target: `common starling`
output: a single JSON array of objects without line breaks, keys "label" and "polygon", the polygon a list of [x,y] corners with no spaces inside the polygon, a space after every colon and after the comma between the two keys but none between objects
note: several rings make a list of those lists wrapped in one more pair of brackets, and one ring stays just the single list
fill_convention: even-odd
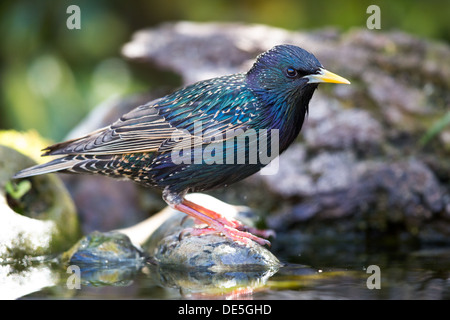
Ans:
[{"label": "common starling", "polygon": [[[116,178],[126,178],[143,185],[163,189],[163,198],[168,205],[193,217],[209,227],[193,230],[198,235],[214,232],[218,232],[236,241],[247,243],[252,240],[262,245],[271,243],[256,234],[267,238],[267,233],[248,228],[237,221],[228,219],[217,213],[183,198],[187,192],[197,192],[230,185],[255,173],[269,163],[259,157],[263,151],[280,154],[291,144],[300,132],[312,95],[320,82],[349,84],[349,81],[324,69],[315,56],[303,49],[292,45],[279,45],[259,55],[249,71],[215,78],[198,82],[140,106],[125,114],[112,124],[84,136],[47,147],[43,156],[62,156],[45,164],[37,165],[18,172],[13,178],[21,178],[53,172],[100,174]],[[264,137],[267,145],[261,143],[261,132],[277,132]],[[253,136],[246,134],[252,130],[257,133]],[[278,154],[271,154],[271,159]]]}]

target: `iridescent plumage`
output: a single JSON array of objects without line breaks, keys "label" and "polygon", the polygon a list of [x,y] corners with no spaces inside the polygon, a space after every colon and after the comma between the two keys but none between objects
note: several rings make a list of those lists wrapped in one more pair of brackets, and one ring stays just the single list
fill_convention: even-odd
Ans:
[{"label": "iridescent plumage", "polygon": [[[202,191],[234,183],[260,170],[266,163],[248,161],[251,150],[248,144],[239,144],[237,137],[248,130],[279,129],[279,153],[283,152],[296,138],[302,126],[309,102],[319,82],[329,82],[346,83],[344,79],[326,71],[312,54],[298,47],[290,45],[279,45],[260,55],[249,72],[225,76],[198,82],[134,109],[109,126],[82,137],[50,146],[44,150],[44,155],[57,155],[62,156],[48,163],[23,170],[14,177],[19,178],[56,171],[76,173],[96,173],[118,178],[127,178],[144,185],[164,189],[163,196],[168,204],[199,219],[236,240],[244,241],[251,239],[261,243],[268,243],[261,239],[236,229],[244,229],[238,222],[226,223],[223,217],[207,212],[201,207],[188,202],[183,198],[186,193],[192,191]],[[214,146],[214,155],[221,151],[225,160],[227,153],[234,153],[235,162],[209,163],[204,157],[200,163],[194,163],[194,151],[190,156],[192,161],[185,163],[174,163],[172,151],[180,145],[177,139],[181,134],[190,134],[193,144],[204,154]],[[243,164],[235,160],[240,147],[247,158]],[[214,220],[210,222],[203,214]],[[235,134],[227,136],[230,131]],[[220,226],[214,221],[220,221]]]}]

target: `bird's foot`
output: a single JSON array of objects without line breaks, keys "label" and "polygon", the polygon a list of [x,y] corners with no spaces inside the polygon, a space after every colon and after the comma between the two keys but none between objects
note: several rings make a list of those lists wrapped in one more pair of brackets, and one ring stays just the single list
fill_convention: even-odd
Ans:
[{"label": "bird's foot", "polygon": [[248,232],[242,231],[228,227],[229,226],[223,226],[223,228],[219,228],[220,230],[211,227],[199,228],[187,228],[181,231],[179,235],[180,241],[186,233],[192,236],[201,236],[211,234],[222,234],[226,236],[234,241],[240,242],[246,244],[250,244],[251,241],[254,241],[261,245],[266,245],[270,247],[271,243],[267,240],[256,236]]},{"label": "bird's foot", "polygon": [[197,221],[208,225],[210,227],[204,228],[187,229],[188,232],[193,235],[201,235],[213,233],[220,233],[235,241],[241,242],[247,244],[251,241],[254,241],[261,245],[266,245],[270,246],[270,242],[268,240],[258,237],[257,235],[264,237],[274,236],[274,232],[271,230],[259,230],[255,228],[246,227],[238,221],[233,219],[228,219],[218,213],[203,207],[185,199],[183,199],[179,204],[172,204],[174,208],[191,216]]},{"label": "bird's foot", "polygon": [[[259,229],[252,227],[247,226],[236,220],[224,218],[219,220],[222,223],[232,228],[265,238],[276,237],[275,231],[270,229]],[[199,229],[195,231],[195,235],[203,235],[209,233],[217,233],[218,231],[212,228],[187,228],[186,231],[189,231],[190,234],[194,234],[190,231]],[[187,219],[193,219],[195,225],[200,225],[204,223],[202,221],[187,214],[181,221],[180,225],[184,224]],[[206,229],[211,229],[211,232],[210,232]]]}]

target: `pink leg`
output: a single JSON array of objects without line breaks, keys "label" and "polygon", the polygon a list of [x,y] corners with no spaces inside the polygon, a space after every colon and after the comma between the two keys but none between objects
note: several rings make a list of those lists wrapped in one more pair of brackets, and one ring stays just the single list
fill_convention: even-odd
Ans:
[{"label": "pink leg", "polygon": [[272,230],[261,230],[243,225],[242,223],[234,219],[229,219],[220,214],[216,212],[194,203],[188,200],[183,199],[184,204],[201,213],[212,218],[213,219],[225,225],[240,231],[245,231],[250,233],[259,235],[265,238],[267,238],[271,236],[275,237],[275,232]]},{"label": "pink leg", "polygon": [[[248,232],[237,229],[242,227],[242,224],[236,221],[230,221],[221,215],[215,212],[193,203],[187,200],[183,199],[181,203],[172,205],[175,209],[185,213],[206,224],[210,227],[205,229],[205,233],[212,233],[211,229],[221,233],[235,241],[243,242],[247,244],[251,239],[261,245],[266,245],[271,246],[269,241],[258,237]],[[197,233],[203,234],[200,229]]]}]

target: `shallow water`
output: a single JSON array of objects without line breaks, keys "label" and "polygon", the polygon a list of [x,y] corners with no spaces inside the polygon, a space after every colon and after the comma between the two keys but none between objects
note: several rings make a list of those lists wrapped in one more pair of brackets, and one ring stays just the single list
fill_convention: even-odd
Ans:
[{"label": "shallow water", "polygon": [[278,270],[240,270],[221,273],[197,270],[186,271],[163,269],[146,261],[139,265],[130,265],[91,267],[76,266],[68,269],[55,259],[43,261],[23,261],[19,264],[0,264],[0,299],[65,299],[69,298],[80,299],[255,299],[289,300],[296,299],[450,299],[450,247],[433,247],[414,250],[377,248],[370,251],[348,246],[346,251],[330,246],[321,251],[316,249],[294,256],[279,257],[286,264]]}]

